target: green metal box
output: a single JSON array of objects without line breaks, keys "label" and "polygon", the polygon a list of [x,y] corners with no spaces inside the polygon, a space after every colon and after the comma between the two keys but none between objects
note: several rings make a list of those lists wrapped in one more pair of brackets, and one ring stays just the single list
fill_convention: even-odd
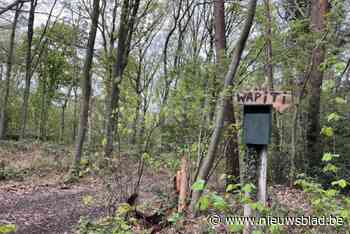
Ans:
[{"label": "green metal box", "polygon": [[244,105],[244,118],[243,122],[244,128],[243,127],[244,135],[244,143],[247,144],[262,145],[266,145],[271,143],[272,123],[272,106],[268,105]]}]

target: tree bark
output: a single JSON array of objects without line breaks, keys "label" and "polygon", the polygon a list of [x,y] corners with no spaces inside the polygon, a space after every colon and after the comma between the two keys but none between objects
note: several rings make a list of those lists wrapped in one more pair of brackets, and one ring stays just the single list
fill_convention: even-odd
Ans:
[{"label": "tree bark", "polygon": [[73,122],[72,126],[73,128],[72,141],[74,142],[76,138],[77,134],[77,111],[78,99],[77,88],[75,88],[74,91],[74,97],[73,114]]},{"label": "tree bark", "polygon": [[[228,105],[226,105],[224,125],[224,129],[226,129],[225,140],[224,145],[224,156],[226,160],[225,171],[226,177],[227,175],[226,185],[239,182],[240,171],[239,168],[239,158],[238,139],[237,132],[234,128],[235,122],[235,118],[233,104],[232,99],[228,99]],[[218,0],[214,2],[215,33],[216,60],[217,66],[217,76],[221,76],[225,70],[224,64],[225,60],[226,41],[225,34],[225,11],[224,0]],[[225,77],[219,77],[222,79]]]},{"label": "tree bark", "polygon": [[[271,4],[271,0],[264,0],[265,12],[265,16],[267,21],[265,25],[265,41],[266,45],[265,50],[265,65],[264,63],[265,81],[266,87],[262,87],[272,91],[274,88],[273,60],[272,45],[272,37],[273,39],[272,31],[272,27]],[[278,123],[277,117],[277,113],[273,111],[272,116],[272,149],[271,151],[272,155],[271,159],[272,165],[277,165],[277,169],[281,163],[280,159],[281,155],[280,150],[281,152],[280,145],[280,132],[278,128],[277,121]],[[279,174],[273,167],[271,170],[272,179],[273,181],[278,178]]]},{"label": "tree bark", "polygon": [[28,24],[27,35],[27,41],[28,45],[27,46],[26,58],[25,87],[23,97],[23,101],[21,111],[22,109],[21,118],[21,123],[20,138],[24,138],[26,129],[28,114],[28,109],[30,90],[32,70],[31,68],[32,64],[32,45],[34,21],[35,15],[35,11],[37,4],[37,0],[32,0],[31,3],[30,7]]},{"label": "tree bark", "polygon": [[64,142],[65,124],[65,113],[69,100],[71,96],[71,92],[73,87],[73,84],[72,84],[69,89],[67,94],[63,102],[62,109],[61,108],[61,113],[60,130],[59,141],[63,143]]},{"label": "tree bark", "polygon": [[[208,179],[209,172],[212,167],[215,158],[217,147],[219,143],[223,127],[224,121],[225,112],[230,102],[231,96],[227,94],[228,89],[230,89],[233,84],[239,65],[244,48],[249,35],[250,30],[254,19],[257,0],[250,0],[248,8],[248,14],[242,31],[236,46],[230,66],[225,78],[224,85],[224,89],[221,94],[216,119],[215,128],[211,138],[206,158],[204,158],[203,162],[199,171],[197,180],[200,179],[205,181],[209,180]],[[201,195],[202,191],[193,191],[190,206],[191,211],[195,214],[196,209],[196,205]]]},{"label": "tree bark", "polygon": [[6,131],[8,115],[8,104],[10,92],[10,84],[12,72],[13,59],[14,55],[14,51],[15,37],[17,24],[20,13],[19,9],[22,7],[22,3],[21,5],[17,7],[15,14],[10,37],[10,42],[8,55],[6,65],[7,65],[6,74],[4,98],[3,101],[0,116],[0,139],[5,139],[6,137]]},{"label": "tree bark", "polygon": [[179,197],[178,208],[178,212],[181,213],[185,211],[187,206],[188,187],[188,176],[189,178],[188,171],[188,164],[187,155],[182,156],[181,167],[180,173],[177,173],[180,175],[179,182],[180,180],[179,187]]},{"label": "tree bark", "polygon": [[266,44],[265,55],[266,61],[264,66],[265,68],[265,73],[266,79],[265,83],[267,84],[267,88],[271,90],[273,89],[273,74],[272,53],[272,24],[270,0],[264,0],[266,21],[267,20],[265,28],[265,40]]},{"label": "tree bark", "polygon": [[39,81],[41,84],[42,87],[41,98],[40,110],[41,109],[40,115],[39,134],[40,135],[38,135],[40,139],[45,141],[46,135],[46,120],[47,114],[46,116],[48,106],[46,106],[48,97],[47,92],[48,94],[47,79],[46,75],[45,73],[43,78]]},{"label": "tree bark", "polygon": [[140,0],[135,0],[134,4],[131,8],[129,0],[124,0],[121,14],[120,18],[120,22],[118,36],[118,40],[117,57],[113,69],[113,75],[111,95],[107,108],[107,116],[106,139],[106,143],[104,151],[106,158],[111,157],[113,149],[114,139],[118,118],[118,111],[120,90],[119,88],[127,61],[130,45],[132,38],[133,30],[138,10],[140,4]]},{"label": "tree bark", "polygon": [[[306,140],[307,142],[306,156],[309,162],[308,171],[311,175],[315,175],[317,172],[315,171],[320,164],[322,155],[322,147],[320,133],[321,129],[320,124],[320,103],[321,89],[323,78],[323,72],[319,66],[325,61],[325,50],[326,50],[324,42],[321,42],[322,44],[318,46],[313,50],[312,55],[312,64],[310,76],[309,91],[310,89],[308,101],[307,112],[308,119]],[[329,5],[328,0],[312,0],[311,21],[311,31],[321,38],[326,29],[326,13],[327,15]]]},{"label": "tree bark", "polygon": [[81,85],[82,92],[81,101],[80,119],[79,124],[78,135],[76,141],[75,153],[74,158],[74,163],[73,167],[74,173],[79,173],[79,166],[81,158],[83,145],[86,133],[88,118],[90,100],[91,92],[91,70],[93,59],[94,48],[97,29],[99,16],[99,0],[93,0],[93,9],[89,36],[87,46],[87,50],[83,70]]}]

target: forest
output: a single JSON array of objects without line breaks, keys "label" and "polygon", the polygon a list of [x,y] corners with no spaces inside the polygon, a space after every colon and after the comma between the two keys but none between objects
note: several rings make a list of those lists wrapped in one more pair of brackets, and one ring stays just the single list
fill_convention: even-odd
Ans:
[{"label": "forest", "polygon": [[115,234],[179,233],[190,234],[237,233],[251,234],[278,233],[315,234],[350,233],[350,0],[0,0],[0,233],[38,234],[42,233]]}]

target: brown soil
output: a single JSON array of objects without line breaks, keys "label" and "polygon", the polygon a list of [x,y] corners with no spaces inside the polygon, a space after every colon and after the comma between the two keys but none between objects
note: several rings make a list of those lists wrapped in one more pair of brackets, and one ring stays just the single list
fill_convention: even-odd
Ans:
[{"label": "brown soil", "polygon": [[[69,186],[62,184],[63,179],[69,168],[70,159],[65,152],[60,152],[56,154],[50,153],[46,153],[42,146],[36,144],[26,145],[19,149],[17,145],[13,146],[8,146],[0,143],[0,163],[3,162],[18,171],[29,169],[30,173],[25,175],[20,181],[12,180],[6,180],[0,181],[0,225],[5,224],[15,224],[17,229],[15,233],[22,234],[38,234],[45,233],[49,234],[58,233],[76,233],[80,218],[87,217],[91,220],[96,220],[106,215],[108,210],[105,208],[106,204],[106,191],[102,181],[98,178],[93,176],[86,176],[77,183]],[[156,171],[145,170],[141,182],[141,186],[139,192],[138,207],[148,213],[153,213],[155,209],[159,209],[162,202],[159,198],[163,194],[167,194],[167,189],[171,189],[171,180],[168,173],[164,171]],[[137,168],[138,164],[127,157],[123,157],[122,164],[118,170],[122,168],[123,171],[122,188],[117,185],[114,193],[125,192],[131,188],[124,186],[132,183],[130,179],[137,180]],[[83,198],[86,196],[92,196],[93,200],[92,204],[84,205]],[[151,208],[147,205],[152,203]]]},{"label": "brown soil", "polygon": [[82,201],[83,196],[88,195],[94,196],[99,190],[96,186],[92,186],[87,184],[76,185],[69,187],[64,187],[56,185],[40,185],[28,187],[16,185],[4,186],[0,187],[0,222],[3,222],[16,224],[17,229],[16,233],[20,234],[41,233],[73,233],[73,230],[79,221],[80,217],[84,216],[97,218],[104,214],[104,208],[98,204],[89,207],[84,205]]}]

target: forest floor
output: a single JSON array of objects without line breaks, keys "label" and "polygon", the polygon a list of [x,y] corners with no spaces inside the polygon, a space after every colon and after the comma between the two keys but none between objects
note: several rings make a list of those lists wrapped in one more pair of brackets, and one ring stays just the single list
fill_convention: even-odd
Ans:
[{"label": "forest floor", "polygon": [[[65,148],[55,147],[33,143],[28,144],[0,142],[0,225],[7,224],[15,224],[17,229],[15,233],[23,234],[56,233],[76,233],[81,218],[88,218],[94,221],[109,214],[106,206],[108,198],[108,193],[101,178],[89,174],[81,178],[76,184],[66,184],[62,182],[68,170],[70,159]],[[171,202],[174,197],[173,179],[172,174],[164,169],[154,170],[145,167],[139,192],[138,209],[147,214],[153,214],[168,205],[174,206]],[[306,194],[298,189],[280,185],[276,185],[269,188],[269,205],[272,209],[279,210],[279,216],[286,216],[299,214],[306,216],[311,215],[311,209]],[[179,227],[168,227],[164,228],[158,233],[208,233],[208,226],[205,215],[195,220],[188,219]],[[130,178],[134,178],[137,173],[137,163],[125,157],[123,161],[123,170],[124,185],[129,183]],[[288,228],[286,233],[305,233],[303,229],[294,229]],[[128,190],[127,186],[119,189],[118,185],[113,192],[117,193],[121,190]],[[92,198],[94,202],[86,202],[84,198]]]},{"label": "forest floor", "polygon": [[25,185],[17,183],[11,183],[13,184],[0,186],[0,221],[16,224],[17,229],[16,233],[26,234],[33,233],[70,233],[71,229],[77,224],[81,216],[94,217],[98,217],[104,215],[104,208],[96,205],[87,207],[82,202],[83,196],[89,195],[94,196],[98,191],[98,187],[90,183],[86,183],[77,185],[73,185],[69,187],[56,184],[41,184]]},{"label": "forest floor", "polygon": [[[63,182],[68,170],[69,162],[65,157],[67,154],[64,149],[49,149],[38,144],[31,144],[27,146],[17,145],[17,143],[1,142],[0,145],[0,225],[7,224],[15,224],[17,229],[15,233],[21,234],[58,233],[75,233],[79,221],[82,217],[94,220],[107,215],[106,201],[108,194],[102,180],[96,176],[88,175],[81,178],[78,183],[70,184],[64,184]],[[157,207],[160,202],[159,196],[168,192],[168,185],[172,186],[171,179],[167,173],[161,171],[156,173],[152,173],[145,170],[142,180],[138,199],[140,203],[147,202],[147,204],[153,203],[153,207]],[[137,163],[128,161],[124,161],[123,165],[125,178],[130,177],[137,169]],[[92,197],[94,201],[84,205],[84,198]]]}]

